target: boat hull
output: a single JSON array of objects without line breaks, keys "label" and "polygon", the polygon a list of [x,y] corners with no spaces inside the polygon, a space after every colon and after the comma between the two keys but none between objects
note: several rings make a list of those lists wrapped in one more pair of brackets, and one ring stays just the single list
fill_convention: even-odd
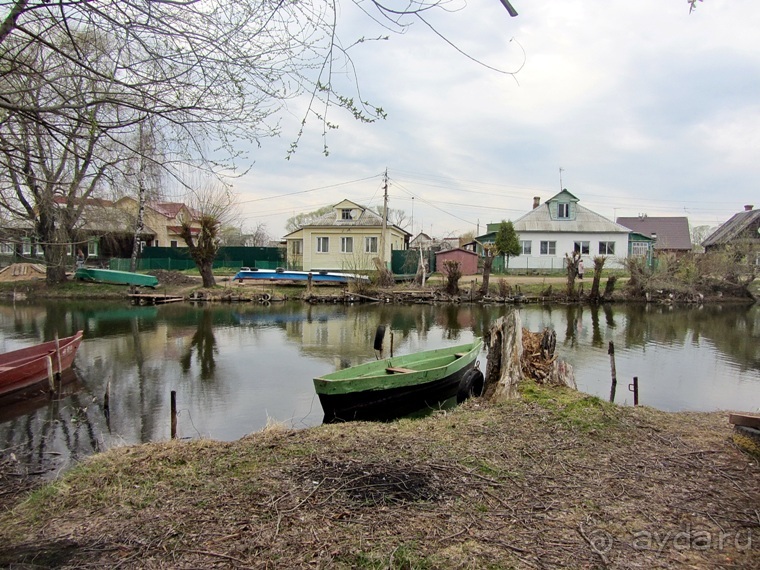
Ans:
[{"label": "boat hull", "polygon": [[446,401],[459,395],[468,373],[476,366],[476,360],[483,343],[478,339],[471,344],[413,354],[376,361],[313,379],[325,415],[324,422],[360,420],[387,420],[409,415],[424,409],[437,409]]},{"label": "boat hull", "polygon": [[353,281],[369,281],[366,276],[344,273],[320,271],[319,272],[295,271],[286,270],[282,271],[263,269],[245,269],[238,272],[232,279],[241,283],[247,280],[290,281],[308,281],[310,276],[313,283],[327,283],[346,284]]},{"label": "boat hull", "polygon": [[4,396],[31,388],[43,382],[50,382],[55,375],[59,375],[70,368],[72,364],[82,340],[83,332],[79,331],[74,335],[57,341],[51,341],[0,355],[0,396]]},{"label": "boat hull", "polygon": [[78,268],[75,273],[74,277],[79,280],[124,285],[130,285],[154,288],[158,286],[158,280],[155,276],[137,273],[102,269]]}]

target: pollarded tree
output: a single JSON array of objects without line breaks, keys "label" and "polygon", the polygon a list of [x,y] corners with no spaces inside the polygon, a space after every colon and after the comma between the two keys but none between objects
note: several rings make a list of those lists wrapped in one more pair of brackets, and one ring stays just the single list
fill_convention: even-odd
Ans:
[{"label": "pollarded tree", "polygon": [[188,205],[193,213],[193,218],[182,222],[180,234],[187,246],[189,253],[199,270],[204,287],[209,288],[216,284],[213,272],[213,264],[222,242],[221,238],[222,228],[233,223],[236,214],[235,203],[235,198],[227,188],[221,185],[206,185],[191,193]]}]

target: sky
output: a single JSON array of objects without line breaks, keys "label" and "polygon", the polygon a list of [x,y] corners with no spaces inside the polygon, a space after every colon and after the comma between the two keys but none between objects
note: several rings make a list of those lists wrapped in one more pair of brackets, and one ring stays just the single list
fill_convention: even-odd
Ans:
[{"label": "sky", "polygon": [[280,119],[281,136],[265,140],[252,153],[254,165],[232,184],[238,195],[243,228],[250,230],[262,224],[275,240],[285,235],[287,218],[347,199],[378,210],[383,204],[384,174],[387,170],[389,207],[406,212],[405,229],[414,235],[422,231],[436,238],[485,233],[486,224],[519,218],[530,210],[535,196],[544,202],[566,187],[582,205],[612,220],[620,216],[687,216],[691,226],[718,226],[749,204],[760,207],[760,7],[758,0],[704,0],[690,13],[687,0],[510,0],[520,15],[511,18],[498,0],[454,1],[424,15],[440,36],[414,18],[403,34],[388,32],[347,1],[341,5],[337,31],[345,46],[360,37],[390,36],[389,41],[367,41],[350,50],[362,99],[385,109],[387,119],[364,125],[338,109],[328,117],[340,127],[327,133],[328,157],[323,154],[322,124],[310,121],[292,159],[284,160],[300,126],[305,99],[296,100]]}]

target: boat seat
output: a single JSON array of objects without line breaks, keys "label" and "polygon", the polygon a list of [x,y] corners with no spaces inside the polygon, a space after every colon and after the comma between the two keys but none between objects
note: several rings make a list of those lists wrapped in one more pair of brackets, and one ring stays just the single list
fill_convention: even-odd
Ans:
[{"label": "boat seat", "polygon": [[387,367],[386,370],[387,373],[410,373],[415,372],[417,371],[411,369],[400,367]]}]

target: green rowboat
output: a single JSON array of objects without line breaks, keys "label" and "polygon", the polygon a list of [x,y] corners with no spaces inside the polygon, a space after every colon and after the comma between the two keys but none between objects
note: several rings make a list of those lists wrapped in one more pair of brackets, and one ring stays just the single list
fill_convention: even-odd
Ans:
[{"label": "green rowboat", "polygon": [[472,395],[481,395],[483,388],[483,376],[476,361],[482,347],[482,339],[476,338],[471,343],[377,360],[324,375],[314,379],[314,384],[325,414],[325,422],[352,420],[381,420],[401,417],[426,408],[436,408],[445,401],[456,396],[460,402]]},{"label": "green rowboat", "polygon": [[82,268],[78,268],[75,273],[74,278],[79,280],[122,285],[130,285],[154,288],[158,285],[158,279],[154,276],[130,272],[102,269]]}]

